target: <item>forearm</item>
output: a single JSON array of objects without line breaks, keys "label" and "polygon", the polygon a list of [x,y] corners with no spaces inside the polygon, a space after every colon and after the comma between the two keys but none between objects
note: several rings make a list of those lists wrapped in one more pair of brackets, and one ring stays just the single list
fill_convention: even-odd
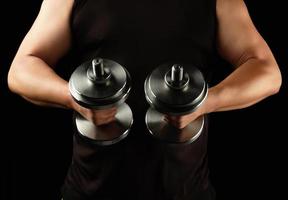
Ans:
[{"label": "forearm", "polygon": [[244,108],[252,105],[273,94],[277,93],[281,84],[281,76],[275,61],[269,61],[251,58],[246,62],[239,67],[225,79],[217,85],[209,89],[209,94],[205,104],[205,113],[238,109]]},{"label": "forearm", "polygon": [[67,82],[56,74],[51,67],[47,65],[44,61],[34,56],[20,56],[15,58],[12,64],[9,72],[8,81],[9,88],[14,92],[20,95],[30,102],[40,105],[52,106],[70,108],[71,106],[71,97],[69,93],[68,84]]}]

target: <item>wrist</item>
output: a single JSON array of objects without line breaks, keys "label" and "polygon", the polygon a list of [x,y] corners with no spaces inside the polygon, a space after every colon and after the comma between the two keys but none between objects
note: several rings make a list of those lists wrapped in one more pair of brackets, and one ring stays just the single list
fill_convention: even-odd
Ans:
[{"label": "wrist", "polygon": [[208,94],[206,99],[203,103],[203,106],[200,107],[200,111],[202,115],[217,111],[219,98],[218,99],[219,93],[219,88],[215,87],[209,88]]},{"label": "wrist", "polygon": [[75,110],[76,108],[75,103],[76,103],[70,93],[68,82],[65,87],[63,92],[65,95],[65,107],[69,109]]}]

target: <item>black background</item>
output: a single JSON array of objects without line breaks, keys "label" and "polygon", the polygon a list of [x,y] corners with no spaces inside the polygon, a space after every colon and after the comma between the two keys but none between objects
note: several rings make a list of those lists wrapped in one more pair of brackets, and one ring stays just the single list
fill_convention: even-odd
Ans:
[{"label": "black background", "polygon": [[[287,159],[287,143],[286,139],[288,121],[286,116],[287,110],[287,90],[288,42],[286,30],[288,15],[282,0],[266,1],[247,0],[246,2],[252,18],[258,30],[270,46],[282,71],[283,81],[280,93],[263,101],[256,105],[243,110],[211,114],[211,119],[209,145],[209,152],[211,175],[212,182],[216,188],[218,199],[258,199],[262,198],[279,199],[287,196],[287,168],[283,166]],[[7,1],[1,3],[1,48],[0,71],[1,77],[0,88],[0,111],[1,115],[0,122],[1,127],[0,132],[0,199],[59,199],[61,186],[71,159],[71,111],[52,108],[43,108],[35,106],[8,91],[6,82],[8,69],[21,41],[31,26],[39,10],[41,1],[32,0],[24,1]],[[219,67],[214,80],[220,80],[229,72],[224,68]],[[219,62],[220,67],[224,63]]]}]

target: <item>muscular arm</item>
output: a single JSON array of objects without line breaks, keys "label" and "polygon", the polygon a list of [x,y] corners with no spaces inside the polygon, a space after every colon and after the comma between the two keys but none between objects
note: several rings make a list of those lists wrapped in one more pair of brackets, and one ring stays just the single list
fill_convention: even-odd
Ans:
[{"label": "muscular arm", "polygon": [[71,98],[68,91],[67,82],[61,78],[54,72],[53,68],[57,62],[68,50],[70,46],[70,32],[69,21],[71,9],[73,4],[73,0],[44,0],[39,13],[32,27],[23,40],[13,61],[8,76],[8,84],[10,89],[14,92],[22,96],[26,99],[34,103],[42,105],[46,105],[66,107],[70,107]]},{"label": "muscular arm", "polygon": [[218,29],[218,45],[220,54],[235,67],[235,71],[229,75],[226,79],[211,89],[211,102],[213,102],[209,111],[220,111],[243,108],[254,104],[265,98],[278,92],[281,84],[281,75],[277,64],[271,51],[266,43],[254,26],[249,15],[243,0],[218,0],[217,7],[217,14],[219,26]]},{"label": "muscular arm", "polygon": [[108,123],[113,120],[116,113],[116,108],[114,108],[103,110],[91,110],[83,107],[73,101],[72,97],[70,95],[67,82],[56,74],[53,69],[58,60],[68,51],[71,41],[71,36],[69,23],[71,10],[73,5],[73,0],[44,0],[39,13],[33,25],[22,42],[18,51],[12,63],[8,76],[8,83],[10,90],[20,95],[27,100],[35,104],[45,106],[54,106],[74,109],[87,119],[93,122],[97,125]]},{"label": "muscular arm", "polygon": [[277,64],[271,51],[266,43],[254,26],[249,15],[243,0],[217,0],[217,14],[218,24],[217,43],[219,52],[222,57],[233,65],[235,69],[230,75],[217,85],[209,89],[208,98],[200,108],[192,114],[180,117],[168,117],[169,121],[177,127],[182,128],[199,116],[206,113],[244,108],[252,105],[269,96],[278,92],[281,85],[281,75]]}]

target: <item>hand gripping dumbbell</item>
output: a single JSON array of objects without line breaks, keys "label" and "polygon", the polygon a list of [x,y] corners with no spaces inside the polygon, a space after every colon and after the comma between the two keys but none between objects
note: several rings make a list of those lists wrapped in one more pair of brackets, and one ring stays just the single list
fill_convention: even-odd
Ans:
[{"label": "hand gripping dumbbell", "polygon": [[188,114],[194,112],[203,102],[206,98],[208,93],[208,87],[201,72],[195,67],[191,65],[183,65],[175,64],[173,65],[165,64],[158,67],[146,78],[144,86],[146,100],[151,106],[147,111],[145,119],[148,130],[152,135],[161,140],[171,143],[191,143],[197,139],[200,135],[204,126],[205,121],[203,115],[195,120],[182,129],[178,129],[164,120],[164,115],[170,115],[175,116]]},{"label": "hand gripping dumbbell", "polygon": [[119,64],[111,60],[105,59],[97,58],[90,61],[86,62],[77,67],[71,76],[69,82],[69,89],[72,96],[75,101],[82,106],[91,109],[105,109],[113,107],[117,107],[117,113],[113,122],[103,125],[96,126],[78,113],[75,114],[75,122],[78,134],[80,136],[89,142],[99,145],[108,145],[113,144],[125,138],[128,134],[133,122],[132,112],[129,106],[124,102],[127,98],[131,89],[131,79],[127,70]]}]

